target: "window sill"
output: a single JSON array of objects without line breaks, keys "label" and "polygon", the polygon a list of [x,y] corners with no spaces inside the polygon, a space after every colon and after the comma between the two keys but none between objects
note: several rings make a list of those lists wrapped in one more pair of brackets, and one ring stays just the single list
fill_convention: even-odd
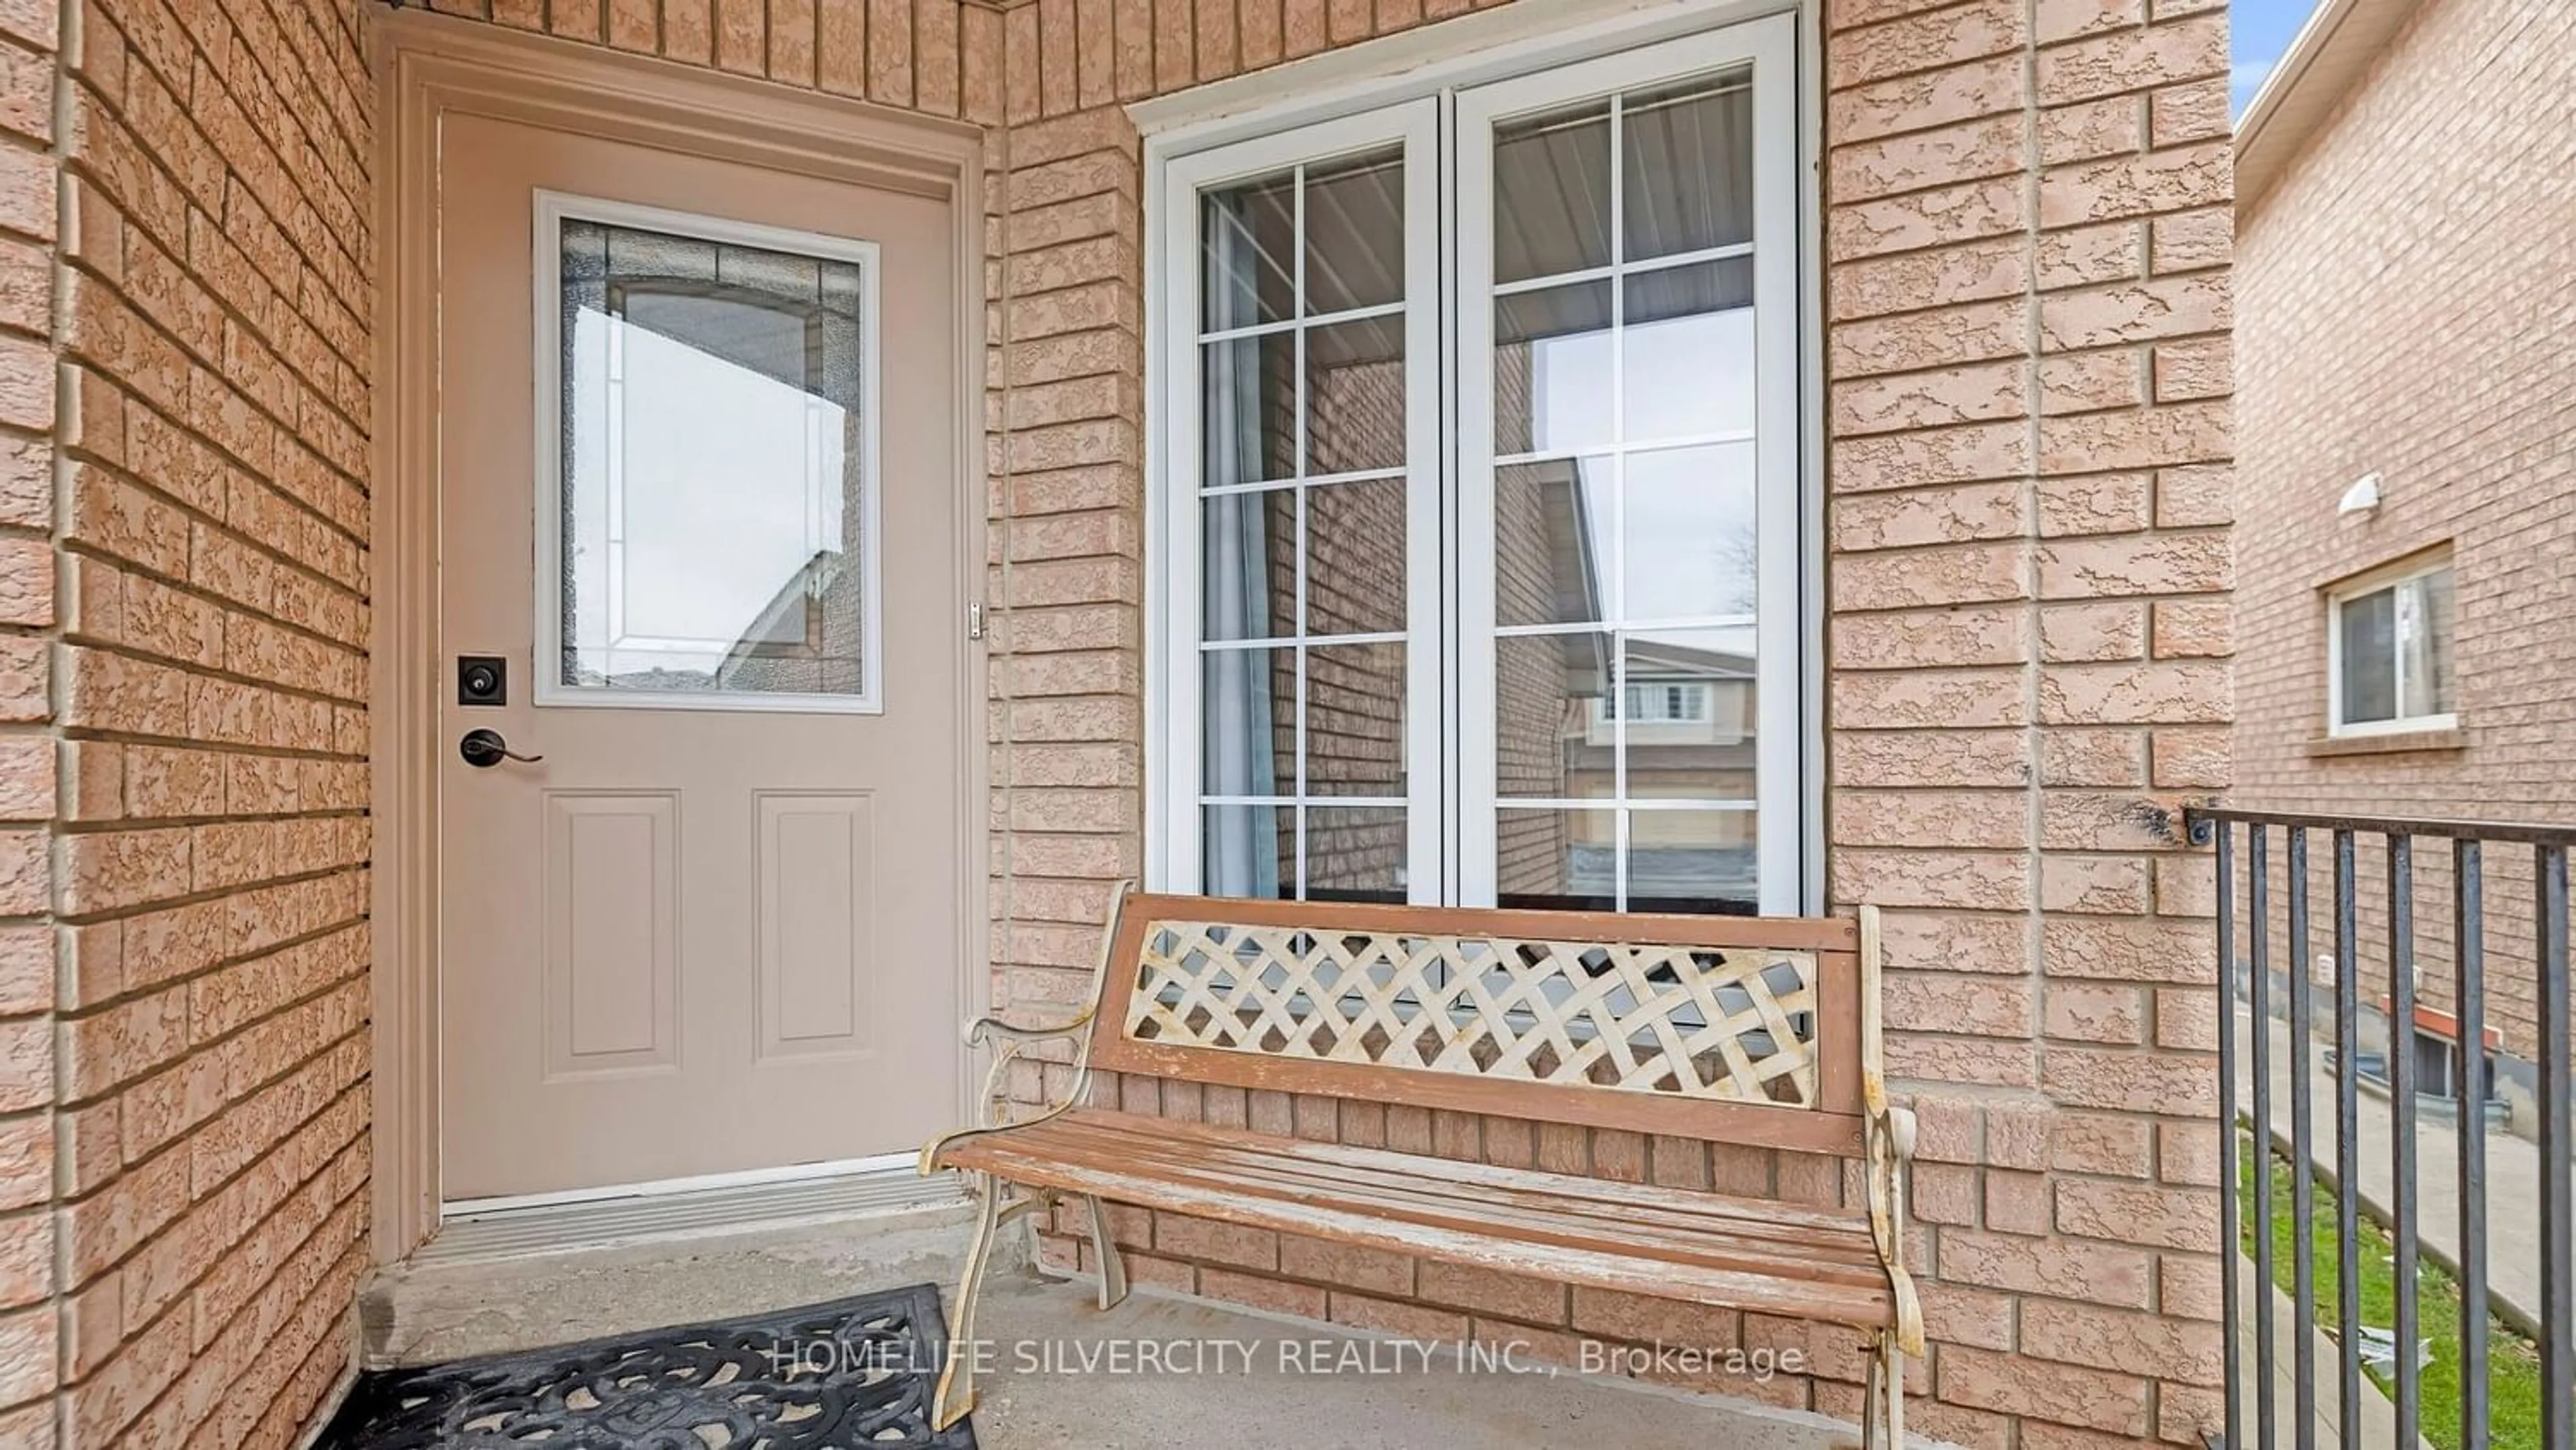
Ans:
[{"label": "window sill", "polygon": [[2309,739],[2304,748],[2308,758],[2328,758],[2348,756],[2464,750],[2467,743],[2464,732],[2456,726],[2422,730],[2341,736],[2326,736]]}]

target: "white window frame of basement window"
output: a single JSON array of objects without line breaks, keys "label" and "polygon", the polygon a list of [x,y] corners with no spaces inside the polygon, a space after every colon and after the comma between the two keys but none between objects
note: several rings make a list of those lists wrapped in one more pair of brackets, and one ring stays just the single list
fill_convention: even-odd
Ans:
[{"label": "white window frame of basement window", "polygon": [[[1786,203],[1757,211],[1758,376],[1790,381],[1758,395],[1759,545],[1763,570],[1758,651],[1781,664],[1784,687],[1765,681],[1757,748],[1760,907],[1765,914],[1799,915],[1820,905],[1821,803],[1813,768],[1820,705],[1819,553],[1814,525],[1817,350],[1801,282],[1812,284],[1817,201],[1798,176],[1818,122],[1812,75],[1800,72],[1800,34],[1813,35],[1812,17],[1793,0],[1749,0],[1710,11],[1705,0],[1686,0],[1545,33],[1498,32],[1492,47],[1426,63],[1409,51],[1425,38],[1411,32],[1290,65],[1317,69],[1313,86],[1277,77],[1279,101],[1237,108],[1242,83],[1221,83],[1197,113],[1172,100],[1134,107],[1148,134],[1145,178],[1148,407],[1162,410],[1161,427],[1148,429],[1146,615],[1147,881],[1159,890],[1197,890],[1201,871],[1198,519],[1198,192],[1217,181],[1330,157],[1317,140],[1345,140],[1355,150],[1396,110],[1430,105],[1441,136],[1454,136],[1466,97],[1575,73],[1610,78],[1602,93],[1750,61],[1757,77],[1757,197],[1775,185]],[[1458,693],[1474,640],[1463,600],[1421,569],[1423,529],[1412,528],[1409,590],[1434,587],[1433,613],[1409,601],[1408,670],[1435,669],[1439,710],[1408,709],[1411,863],[1438,862],[1438,875],[1413,870],[1408,893],[1417,904],[1492,901],[1493,783],[1488,739],[1482,791],[1463,789],[1461,759],[1477,742],[1444,740],[1441,721],[1460,718]],[[1457,372],[1461,279],[1435,276],[1427,293],[1415,277],[1417,220],[1430,216],[1449,232],[1460,224],[1415,140],[1407,155],[1408,359]],[[1462,425],[1454,396],[1437,413],[1435,510],[1446,512],[1468,450],[1445,446]],[[1432,562],[1453,579],[1469,524],[1463,499],[1454,531],[1434,519]],[[1387,74],[1352,83],[1339,67],[1383,49]],[[1508,24],[1512,6],[1443,29]],[[1425,618],[1439,621],[1433,652],[1417,647]],[[1482,832],[1483,858],[1469,865],[1469,832]],[[1435,275],[1445,262],[1435,234],[1428,250]],[[1481,822],[1468,818],[1475,794],[1485,797]],[[1428,660],[1456,640],[1456,660]],[[1480,645],[1489,671],[1491,634]]]},{"label": "white window frame of basement window", "polygon": [[[2453,551],[2445,546],[2362,573],[2327,589],[2326,630],[2327,664],[2326,703],[2329,738],[2353,738],[2457,729],[2457,710],[2417,716],[2398,715],[2385,721],[2348,722],[2344,720],[2342,611],[2348,604],[2455,567]],[[2454,570],[2453,635],[2456,644],[2457,626],[2456,574]],[[2396,700],[2404,700],[2404,680],[2392,679]],[[2403,667],[2401,650],[2392,658],[2392,670]]]}]

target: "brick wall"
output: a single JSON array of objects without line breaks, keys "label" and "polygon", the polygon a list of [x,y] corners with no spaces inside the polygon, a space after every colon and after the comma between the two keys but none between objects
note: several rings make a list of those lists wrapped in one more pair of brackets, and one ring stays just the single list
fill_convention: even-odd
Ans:
[{"label": "brick wall", "polygon": [[1913,1086],[1925,1140],[1914,1196],[1933,1267],[1934,1397],[1916,1423],[1962,1444],[2033,1444],[2189,1437],[2213,1418],[2221,1367],[2215,1220],[2209,862],[2176,850],[2170,808],[2228,784],[2229,167],[2222,7],[2161,0],[2007,0],[1936,8],[1911,0],[1849,0],[1828,50],[1832,617],[1832,896],[1889,905],[1891,1067]]},{"label": "brick wall", "polygon": [[[2549,114],[2576,86],[2576,11],[2550,0],[2429,0],[2241,222],[2243,475],[2242,648],[2248,666],[2236,742],[2244,804],[2393,815],[2576,822],[2576,780],[2566,768],[2576,729],[2576,477],[2576,349],[2567,345],[2567,277],[2576,274],[2576,135]],[[2444,541],[2454,549],[2458,734],[2430,749],[2312,755],[2326,728],[2324,585]],[[2487,855],[2489,1012],[2516,1056],[2537,1056],[2529,855],[2500,847]],[[2417,853],[2419,946],[2429,1001],[2451,1001],[2448,849],[2430,841]],[[2384,866],[2368,841],[2360,865],[2366,991],[2383,991]],[[2338,516],[2343,490],[2370,471],[2383,475],[2383,505],[2369,516]],[[2330,842],[2310,843],[2321,904]],[[2313,952],[2331,951],[2331,919],[2322,909]]]},{"label": "brick wall", "polygon": [[279,1443],[292,1436],[345,1365],[344,1314],[364,1261],[367,1095],[365,672],[372,102],[351,5],[330,0],[165,5],[161,0],[82,0],[61,82],[66,209],[55,335],[64,365],[57,468],[60,786],[54,907],[61,946],[57,1086],[62,1443],[75,1446]]},{"label": "brick wall", "polygon": [[43,1444],[51,1425],[62,1335],[55,1263],[59,1234],[50,1208],[63,1137],[52,1109],[55,1068],[55,960],[50,925],[52,878],[47,825],[57,800],[52,708],[54,426],[59,409],[52,347],[54,256],[59,217],[54,163],[57,21],[49,5],[0,4],[0,822],[0,934],[0,1445]]}]

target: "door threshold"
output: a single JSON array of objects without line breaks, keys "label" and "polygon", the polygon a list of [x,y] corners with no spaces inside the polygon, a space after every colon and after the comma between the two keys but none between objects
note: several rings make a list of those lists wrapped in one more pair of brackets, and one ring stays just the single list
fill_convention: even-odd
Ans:
[{"label": "door threshold", "polygon": [[602,1248],[648,1240],[781,1227],[826,1220],[951,1207],[967,1201],[962,1182],[954,1172],[920,1177],[912,1153],[865,1159],[558,1193],[458,1201],[445,1206],[439,1231],[409,1258],[414,1265]]}]

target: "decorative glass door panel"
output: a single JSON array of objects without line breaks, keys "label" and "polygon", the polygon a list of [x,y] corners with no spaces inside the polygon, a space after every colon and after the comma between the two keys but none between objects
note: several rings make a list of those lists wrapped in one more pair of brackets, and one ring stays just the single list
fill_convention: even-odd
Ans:
[{"label": "decorative glass door panel", "polygon": [[540,601],[538,698],[548,704],[871,711],[877,709],[873,332],[875,259],[869,246],[550,196],[540,206],[539,277],[554,330],[552,398],[560,447],[540,474],[540,542],[556,597]]}]

